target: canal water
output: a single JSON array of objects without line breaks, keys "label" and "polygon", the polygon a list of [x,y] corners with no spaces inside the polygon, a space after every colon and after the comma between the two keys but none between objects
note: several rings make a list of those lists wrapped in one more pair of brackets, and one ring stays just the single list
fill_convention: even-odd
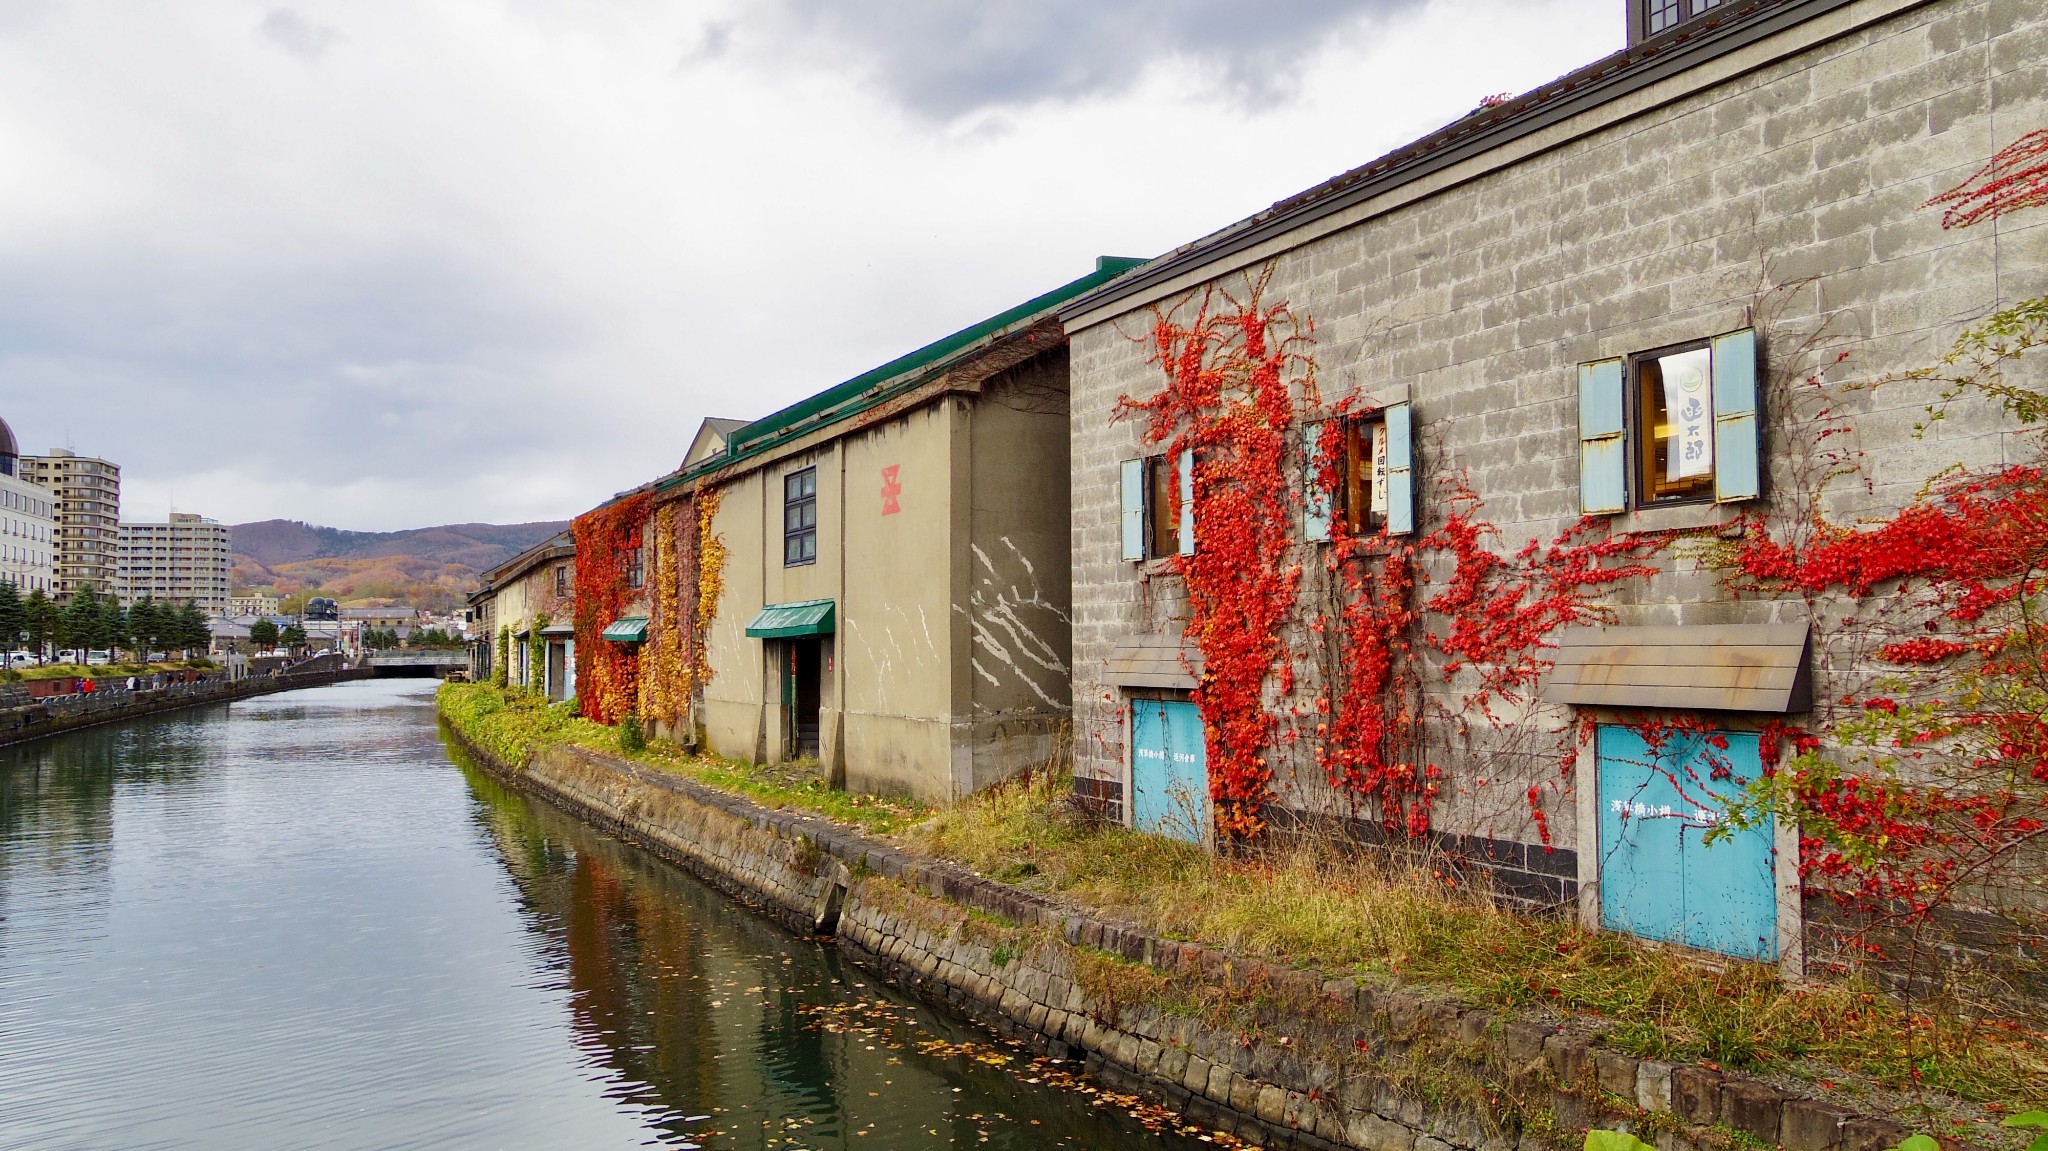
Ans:
[{"label": "canal water", "polygon": [[1216,1144],[877,986],[825,944],[789,936],[681,872],[511,792],[450,758],[437,733],[429,682],[396,680],[348,683],[101,728],[0,753],[0,1148],[774,1148],[1177,1148]]}]

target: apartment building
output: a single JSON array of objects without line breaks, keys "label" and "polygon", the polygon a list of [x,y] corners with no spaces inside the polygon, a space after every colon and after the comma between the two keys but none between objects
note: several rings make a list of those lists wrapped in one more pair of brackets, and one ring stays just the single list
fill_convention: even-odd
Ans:
[{"label": "apartment building", "polygon": [[50,492],[22,477],[18,449],[14,435],[5,421],[0,419],[0,581],[12,584],[24,594],[37,590],[53,593],[55,576],[53,499]]},{"label": "apartment building", "polygon": [[116,555],[115,591],[124,604],[146,597],[182,603],[190,599],[211,616],[226,612],[230,604],[232,553],[230,527],[197,514],[172,512],[165,522],[119,522]]},{"label": "apartment building", "polygon": [[280,597],[256,592],[246,592],[239,594],[234,594],[229,597],[226,615],[232,618],[239,618],[251,616],[276,615],[280,609]]},{"label": "apartment building", "polygon": [[78,456],[68,449],[52,449],[45,455],[19,457],[20,476],[54,495],[54,593],[62,600],[84,586],[106,593],[113,590],[117,567],[120,467],[103,459]]}]

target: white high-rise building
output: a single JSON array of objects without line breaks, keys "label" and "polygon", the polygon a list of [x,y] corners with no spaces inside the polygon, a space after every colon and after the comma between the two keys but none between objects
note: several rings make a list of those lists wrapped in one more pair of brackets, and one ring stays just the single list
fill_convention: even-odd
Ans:
[{"label": "white high-rise building", "polygon": [[106,460],[79,456],[69,449],[52,449],[45,455],[20,457],[18,470],[22,477],[51,492],[56,526],[53,539],[56,573],[53,590],[58,598],[67,600],[75,592],[89,588],[103,595],[113,590],[120,492],[120,467]]},{"label": "white high-rise building", "polygon": [[118,526],[115,591],[125,606],[145,596],[181,604],[190,599],[211,617],[225,613],[231,596],[232,549],[230,527],[195,514],[172,512],[166,522],[121,522]]},{"label": "white high-rise building", "polygon": [[0,418],[0,581],[11,583],[24,595],[36,590],[55,595],[55,498],[51,491],[22,477],[17,442],[7,423]]}]

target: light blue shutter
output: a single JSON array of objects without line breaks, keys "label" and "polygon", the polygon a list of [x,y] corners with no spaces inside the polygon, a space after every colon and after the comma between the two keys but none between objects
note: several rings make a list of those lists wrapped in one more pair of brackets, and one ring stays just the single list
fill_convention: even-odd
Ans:
[{"label": "light blue shutter", "polygon": [[1140,561],[1144,559],[1145,493],[1144,460],[1123,460],[1121,467],[1121,510],[1122,558],[1127,561]]},{"label": "light blue shutter", "polygon": [[1581,509],[1583,514],[1604,514],[1622,512],[1626,506],[1626,460],[1624,426],[1624,361],[1618,358],[1579,364],[1579,421],[1581,440]]},{"label": "light blue shutter", "polygon": [[1715,410],[1716,502],[1733,502],[1754,499],[1760,495],[1760,429],[1757,388],[1757,348],[1754,330],[1746,329],[1716,337],[1712,343],[1713,398]]},{"label": "light blue shutter", "polygon": [[1322,476],[1325,455],[1320,445],[1325,424],[1319,422],[1306,424],[1303,538],[1307,541],[1326,541],[1330,540],[1332,503],[1330,491],[1323,485]]},{"label": "light blue shutter", "polygon": [[1183,557],[1195,553],[1195,504],[1194,453],[1191,448],[1182,452],[1179,458],[1177,468],[1179,483],[1178,551]]},{"label": "light blue shutter", "polygon": [[1415,523],[1415,496],[1413,482],[1412,418],[1410,405],[1404,402],[1386,406],[1383,414],[1387,444],[1386,476],[1387,502],[1385,532],[1389,535],[1413,534]]}]

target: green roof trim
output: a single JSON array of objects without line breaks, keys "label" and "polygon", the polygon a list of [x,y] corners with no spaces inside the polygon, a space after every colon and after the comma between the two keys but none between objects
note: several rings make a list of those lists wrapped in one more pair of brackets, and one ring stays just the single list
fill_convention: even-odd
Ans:
[{"label": "green roof trim", "polygon": [[602,639],[623,643],[640,643],[645,641],[648,624],[648,616],[626,616],[615,621],[606,627],[601,634]]},{"label": "green roof trim", "polygon": [[786,638],[832,634],[835,629],[835,600],[822,599],[765,606],[746,627],[745,635],[755,638]]},{"label": "green roof trim", "polygon": [[1146,263],[1148,259],[1100,256],[1093,272],[744,426],[729,434],[726,450],[657,483],[656,488],[668,488],[766,450],[789,437],[839,422],[865,411],[901,389],[880,386],[933,367],[1000,334],[1023,321],[1033,319],[1087,293]]}]

